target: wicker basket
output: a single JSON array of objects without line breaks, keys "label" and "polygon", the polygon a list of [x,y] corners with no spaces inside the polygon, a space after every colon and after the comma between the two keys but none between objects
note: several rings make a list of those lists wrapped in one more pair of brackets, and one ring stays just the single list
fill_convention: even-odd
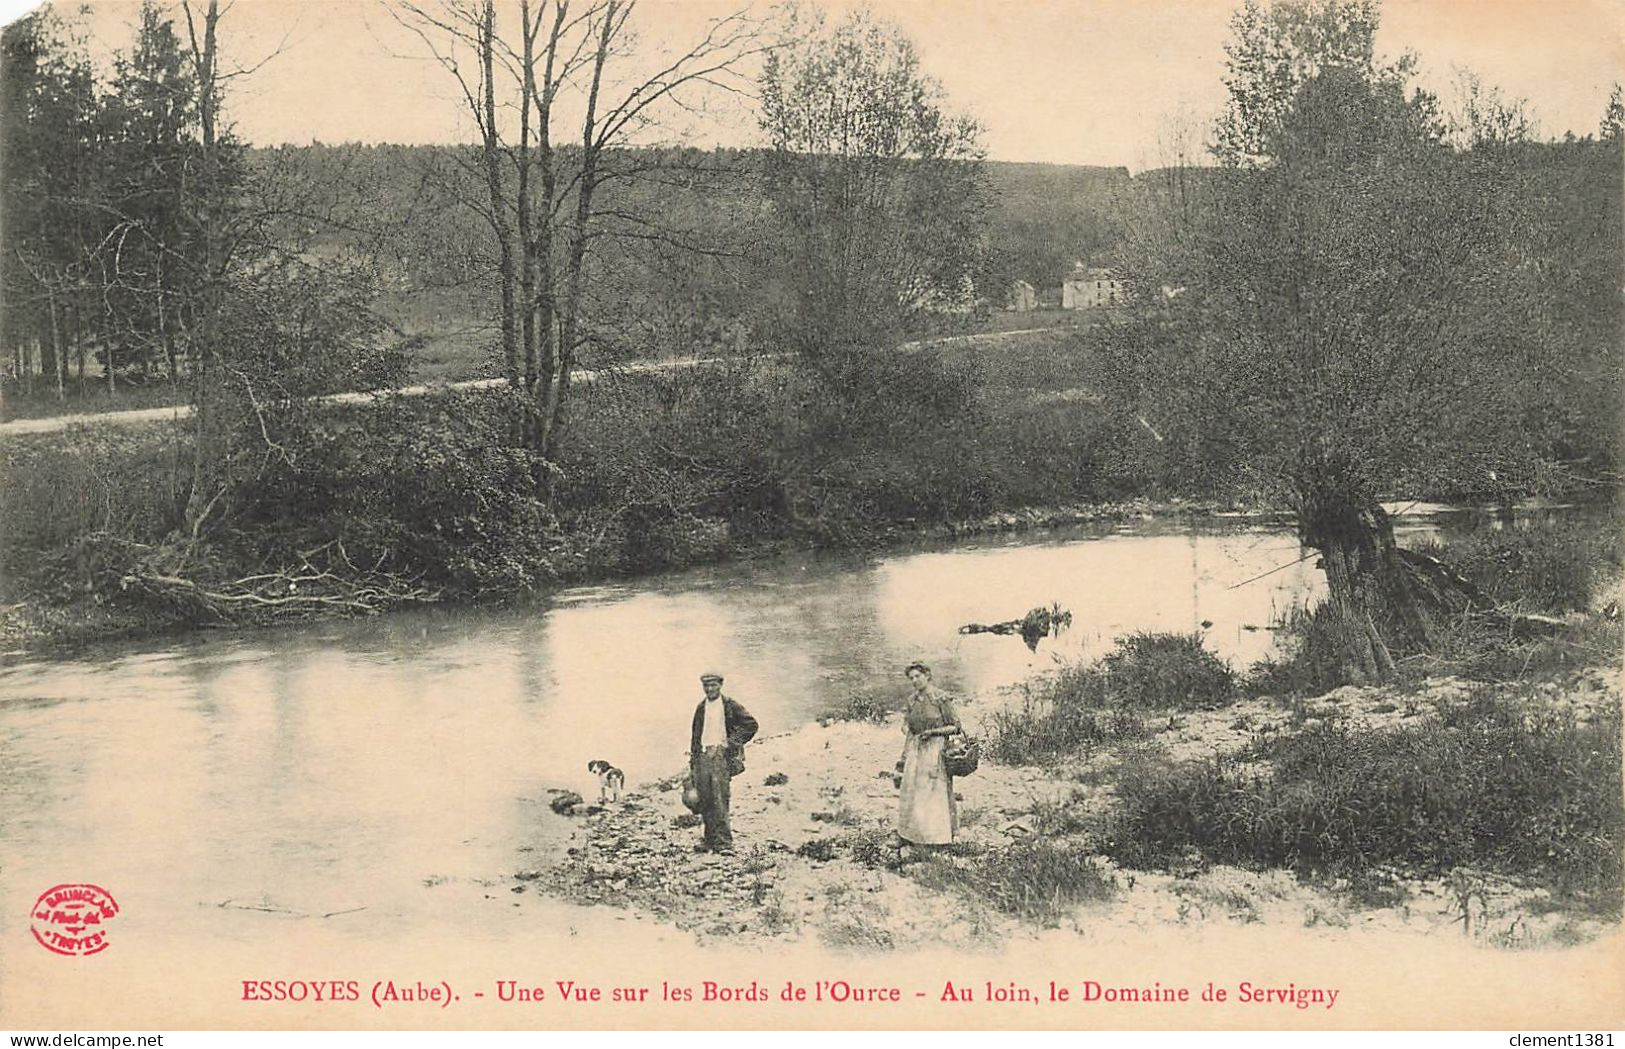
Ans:
[{"label": "wicker basket", "polygon": [[957,777],[967,776],[975,772],[979,766],[979,741],[971,737],[961,734],[950,738],[944,749],[944,762],[945,770],[950,776]]}]

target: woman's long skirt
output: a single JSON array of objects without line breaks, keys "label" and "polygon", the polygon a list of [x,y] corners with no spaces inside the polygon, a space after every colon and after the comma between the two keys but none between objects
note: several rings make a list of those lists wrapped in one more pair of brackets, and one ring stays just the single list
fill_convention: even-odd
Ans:
[{"label": "woman's long skirt", "polygon": [[924,845],[951,844],[954,840],[956,817],[952,780],[945,770],[943,755],[947,740],[940,736],[924,738],[910,735],[905,742],[898,830],[900,837],[911,843]]}]

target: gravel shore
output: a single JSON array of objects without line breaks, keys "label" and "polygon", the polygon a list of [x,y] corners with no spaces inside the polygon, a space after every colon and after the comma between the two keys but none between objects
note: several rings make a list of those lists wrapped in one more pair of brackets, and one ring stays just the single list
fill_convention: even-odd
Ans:
[{"label": "gravel shore", "polygon": [[[1007,850],[1031,840],[1040,809],[1068,806],[1080,816],[1106,816],[1115,800],[1112,772],[1121,756],[1113,747],[1048,768],[1000,766],[985,760],[976,774],[957,781],[962,829],[957,846],[928,852],[900,845],[892,831],[898,797],[892,774],[902,744],[900,714],[881,722],[819,722],[750,745],[748,771],[733,782],[734,856],[696,854],[700,831],[681,803],[677,778],[643,785],[615,804],[579,806],[562,817],[538,801],[536,820],[549,821],[546,845],[521,854],[513,882],[586,905],[618,907],[689,932],[698,940],[772,944],[812,939],[829,948],[861,951],[947,947],[959,950],[994,950],[1042,935],[1051,924],[1088,940],[1107,941],[1166,927],[1261,924],[1302,928],[1307,935],[1339,937],[1356,930],[1429,936],[1471,936],[1489,946],[1522,948],[1586,942],[1619,927],[1593,915],[1571,912],[1538,885],[1480,872],[1441,881],[1396,876],[1391,899],[1362,898],[1340,884],[1308,884],[1286,871],[1207,866],[1196,857],[1182,869],[1131,872],[1097,860],[1107,891],[1040,924],[975,892],[977,867],[999,863]],[[1343,718],[1354,729],[1401,724],[1480,686],[1446,677],[1416,689],[1346,687],[1307,702],[1249,698],[1215,712],[1146,713],[1151,746],[1177,760],[1232,754],[1263,733],[1296,731],[1327,718]],[[1533,688],[1527,699],[1572,707],[1582,721],[1620,700],[1619,669],[1602,666]],[[967,699],[961,712],[972,731],[1008,694]],[[559,819],[570,824],[565,849],[556,845]],[[1088,851],[1087,836],[1067,843]]]}]

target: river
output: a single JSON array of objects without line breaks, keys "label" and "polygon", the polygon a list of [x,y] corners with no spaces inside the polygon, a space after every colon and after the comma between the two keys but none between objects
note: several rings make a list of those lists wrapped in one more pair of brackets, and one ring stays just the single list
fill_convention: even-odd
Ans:
[{"label": "river", "polygon": [[[13,932],[40,890],[61,882],[91,882],[116,891],[133,924],[198,926],[200,913],[239,912],[301,920],[350,914],[410,923],[435,914],[435,886],[494,878],[514,869],[518,842],[535,839],[536,802],[552,787],[594,790],[585,762],[604,757],[636,784],[680,769],[701,670],[716,668],[769,734],[791,730],[861,694],[901,701],[907,661],[924,658],[945,688],[971,697],[1021,680],[1063,658],[1098,655],[1129,630],[1201,631],[1214,650],[1239,669],[1269,651],[1271,618],[1318,595],[1322,576],[1280,523],[1210,521],[1199,525],[1163,519],[907,549],[868,559],[803,556],[703,568],[612,586],[571,589],[524,609],[426,609],[366,620],[186,638],[0,668],[0,921]],[[1072,611],[1072,628],[1030,652],[1016,636],[960,635],[961,624],[1006,620],[1052,602]],[[1450,528],[1449,517],[1407,517],[1404,532]],[[211,936],[238,926],[210,917]]]}]

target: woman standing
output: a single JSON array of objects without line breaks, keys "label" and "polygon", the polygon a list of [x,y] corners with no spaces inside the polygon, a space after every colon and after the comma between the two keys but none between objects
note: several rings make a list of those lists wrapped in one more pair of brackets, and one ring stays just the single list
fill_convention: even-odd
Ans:
[{"label": "woman standing", "polygon": [[902,763],[901,793],[898,832],[903,841],[918,845],[945,845],[954,842],[956,816],[952,780],[945,769],[944,754],[947,737],[963,732],[958,716],[948,696],[932,685],[930,668],[916,661],[907,667],[905,673],[914,688],[905,716],[904,729],[906,737]]}]

